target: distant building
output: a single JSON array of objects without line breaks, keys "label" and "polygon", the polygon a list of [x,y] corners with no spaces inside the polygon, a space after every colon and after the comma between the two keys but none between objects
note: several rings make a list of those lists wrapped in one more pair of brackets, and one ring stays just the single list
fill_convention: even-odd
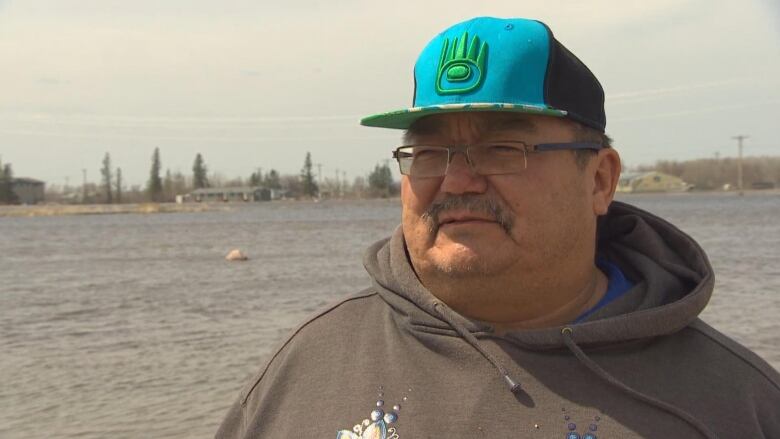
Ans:
[{"label": "distant building", "polygon": [[248,187],[203,188],[197,189],[185,196],[185,201],[202,202],[217,202],[240,201],[246,202],[253,201],[270,201],[272,198],[272,190],[261,187]]},{"label": "distant building", "polygon": [[39,180],[28,178],[12,178],[12,190],[17,196],[21,204],[36,204],[44,201],[44,196],[45,182]]},{"label": "distant building", "polygon": [[652,172],[634,173],[623,173],[618,181],[617,192],[628,193],[669,192],[682,192],[690,190],[692,186],[683,181],[681,178],[667,174],[651,171]]}]

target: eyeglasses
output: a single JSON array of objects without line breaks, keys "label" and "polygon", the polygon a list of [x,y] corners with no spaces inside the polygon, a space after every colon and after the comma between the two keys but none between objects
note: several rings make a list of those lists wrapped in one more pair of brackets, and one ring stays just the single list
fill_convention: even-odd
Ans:
[{"label": "eyeglasses", "polygon": [[491,175],[514,174],[523,172],[528,167],[528,154],[547,151],[564,150],[602,150],[601,144],[593,142],[580,142],[550,143],[531,145],[521,141],[495,141],[489,143],[460,146],[406,145],[397,148],[393,153],[393,157],[398,161],[401,174],[421,178],[440,177],[445,175],[449,165],[457,152],[462,152],[473,171],[480,175]]}]

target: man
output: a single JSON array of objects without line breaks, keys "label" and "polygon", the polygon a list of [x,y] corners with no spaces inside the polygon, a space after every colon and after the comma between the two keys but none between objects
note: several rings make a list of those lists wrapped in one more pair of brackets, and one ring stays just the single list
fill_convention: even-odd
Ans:
[{"label": "man", "polygon": [[761,359],[697,319],[709,298],[715,281],[706,255],[692,239],[662,219],[612,199],[620,171],[620,159],[606,135],[602,88],[592,73],[539,22],[521,19],[475,18],[447,29],[426,46],[416,64],[414,108],[365,118],[363,125],[405,129],[404,145],[393,152],[402,172],[402,224],[390,238],[368,249],[364,264],[375,281],[371,287],[321,312],[296,330],[245,388],[216,435],[220,438],[422,438],[755,438],[780,438],[780,376]]}]

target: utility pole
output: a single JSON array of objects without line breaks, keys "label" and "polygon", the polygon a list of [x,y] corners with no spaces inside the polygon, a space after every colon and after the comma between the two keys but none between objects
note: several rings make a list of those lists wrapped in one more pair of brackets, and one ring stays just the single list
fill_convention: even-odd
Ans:
[{"label": "utility pole", "polygon": [[86,169],[82,169],[83,178],[82,191],[82,204],[86,204],[87,194],[87,171]]},{"label": "utility pole", "polygon": [[742,160],[743,144],[743,140],[750,138],[746,135],[738,135],[731,138],[738,140],[738,189],[739,191],[738,193],[741,197],[743,194],[743,165]]},{"label": "utility pole", "polygon": [[322,171],[322,165],[321,163],[317,163],[316,165],[318,170],[318,175],[317,180],[318,186],[321,186],[321,181],[322,175],[321,177]]},{"label": "utility pole", "polygon": [[335,183],[336,187],[335,194],[338,198],[339,197],[341,196],[341,190],[339,178],[339,169],[336,169],[335,172]]}]

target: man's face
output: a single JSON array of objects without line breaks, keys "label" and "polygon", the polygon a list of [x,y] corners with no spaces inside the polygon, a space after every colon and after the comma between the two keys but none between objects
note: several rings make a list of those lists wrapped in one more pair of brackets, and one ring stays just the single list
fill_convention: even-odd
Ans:
[{"label": "man's face", "polygon": [[[482,176],[473,172],[463,154],[455,154],[445,176],[430,178],[403,176],[401,187],[403,231],[412,262],[418,273],[434,271],[455,277],[498,274],[511,269],[543,276],[573,249],[580,250],[594,239],[595,216],[591,195],[594,184],[587,178],[591,171],[578,167],[571,151],[528,153],[527,168],[518,174]],[[563,119],[541,116],[492,113],[454,113],[427,117],[416,124],[407,143],[447,146],[481,144],[492,141],[520,140],[528,144],[567,142],[576,140],[573,124]]]}]

